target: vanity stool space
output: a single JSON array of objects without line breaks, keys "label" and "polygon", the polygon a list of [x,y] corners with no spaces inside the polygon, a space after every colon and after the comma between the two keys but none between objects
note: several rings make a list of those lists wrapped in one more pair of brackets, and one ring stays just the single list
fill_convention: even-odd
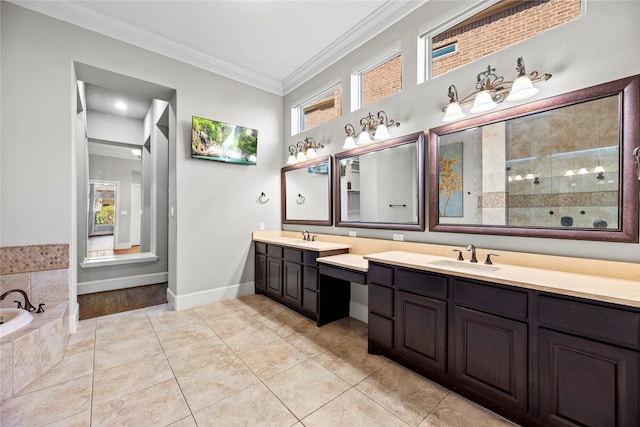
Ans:
[{"label": "vanity stool space", "polygon": [[[263,294],[277,301],[315,321],[318,327],[349,315],[350,291],[350,282],[339,278],[324,276],[320,279],[319,265],[316,259],[321,257],[347,253],[349,246],[333,249],[305,249],[272,243],[255,241],[255,293]],[[308,244],[316,244],[320,246],[323,242],[312,242]]]},{"label": "vanity stool space", "polygon": [[[369,290],[369,352],[385,356],[520,424],[528,426],[640,426],[640,308],[538,290],[521,285],[508,285],[453,271],[410,268],[407,263],[383,263],[384,253],[369,258],[368,286]],[[608,284],[616,285],[617,279],[602,279]]]}]

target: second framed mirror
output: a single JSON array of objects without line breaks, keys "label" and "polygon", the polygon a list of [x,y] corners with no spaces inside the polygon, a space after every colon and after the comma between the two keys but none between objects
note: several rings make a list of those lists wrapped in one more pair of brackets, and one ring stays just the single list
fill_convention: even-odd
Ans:
[{"label": "second framed mirror", "polygon": [[423,231],[425,227],[424,216],[424,133],[420,132],[377,143],[360,147],[334,155],[334,176],[335,212],[336,226],[348,227]]}]

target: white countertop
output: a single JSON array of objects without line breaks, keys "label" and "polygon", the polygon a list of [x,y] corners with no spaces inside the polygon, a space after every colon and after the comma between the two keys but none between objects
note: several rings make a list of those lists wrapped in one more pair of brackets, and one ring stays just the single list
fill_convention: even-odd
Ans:
[{"label": "white countertop", "polygon": [[261,242],[275,244],[292,247],[296,248],[321,252],[324,251],[328,251],[351,248],[351,245],[346,244],[321,241],[306,241],[301,238],[296,238],[277,236],[254,236],[252,240]]},{"label": "white countertop", "polygon": [[[501,264],[494,262],[495,270],[487,270],[482,262],[477,264],[477,272],[469,261],[459,261],[459,268],[454,258],[447,258],[431,255],[400,251],[391,251],[364,255],[365,260],[373,261],[427,271],[439,272],[468,278],[488,281],[513,286],[613,303],[640,308],[640,281],[625,280],[540,269]],[[436,264],[448,259],[448,265]]]},{"label": "white countertop", "polygon": [[342,254],[317,258],[318,262],[354,270],[364,272],[368,272],[368,260],[364,259],[364,256],[362,255],[348,253],[346,254]]}]

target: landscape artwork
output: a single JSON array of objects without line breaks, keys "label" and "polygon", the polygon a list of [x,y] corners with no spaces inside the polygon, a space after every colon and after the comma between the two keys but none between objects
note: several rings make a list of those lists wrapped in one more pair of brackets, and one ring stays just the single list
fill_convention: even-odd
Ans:
[{"label": "landscape artwork", "polygon": [[463,217],[463,195],[462,176],[463,142],[456,142],[454,143],[440,145],[439,162],[439,212],[441,217]]},{"label": "landscape artwork", "polygon": [[192,158],[195,158],[240,164],[255,165],[257,161],[257,144],[258,132],[257,130],[204,118],[192,116],[192,141],[191,150]]}]

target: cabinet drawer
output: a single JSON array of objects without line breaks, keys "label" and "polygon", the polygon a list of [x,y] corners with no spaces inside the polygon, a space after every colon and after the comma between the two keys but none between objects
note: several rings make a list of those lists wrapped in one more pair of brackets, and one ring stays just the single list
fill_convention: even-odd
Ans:
[{"label": "cabinet drawer", "polygon": [[303,296],[303,307],[307,310],[313,313],[317,313],[317,304],[318,296],[317,292],[309,289],[304,289]]},{"label": "cabinet drawer", "polygon": [[277,246],[269,244],[267,246],[267,254],[275,257],[282,258],[282,252],[283,248],[281,246]]},{"label": "cabinet drawer", "polygon": [[455,278],[455,300],[456,304],[512,318],[526,320],[528,316],[528,308],[527,293],[522,291],[513,290],[500,287],[483,284],[479,282],[473,282]]},{"label": "cabinet drawer", "polygon": [[586,337],[594,338],[607,342],[629,346],[636,349],[640,348],[640,313],[635,313],[578,301],[567,300],[544,295],[540,295],[538,299],[538,306],[539,322],[541,326],[569,332]]},{"label": "cabinet drawer", "polygon": [[404,290],[416,294],[438,298],[443,300],[447,298],[447,277],[435,275],[412,270],[398,269],[396,275],[396,287],[400,290]]},{"label": "cabinet drawer", "polygon": [[370,284],[369,287],[369,310],[385,316],[394,317],[394,290],[391,288]]},{"label": "cabinet drawer", "polygon": [[303,272],[303,280],[304,288],[318,291],[318,271],[316,268],[310,267],[305,266]]},{"label": "cabinet drawer", "polygon": [[286,261],[294,262],[297,263],[301,264],[303,261],[303,251],[301,250],[289,248],[285,247],[283,250],[283,256]]},{"label": "cabinet drawer", "polygon": [[303,258],[304,264],[306,265],[313,266],[317,266],[317,261],[315,260],[319,257],[319,253],[314,251],[304,251]]},{"label": "cabinet drawer", "polygon": [[265,254],[266,254],[266,243],[260,242],[255,242],[255,247],[256,253]]},{"label": "cabinet drawer", "polygon": [[368,316],[368,335],[369,341],[388,348],[393,348],[394,338],[394,331],[393,333],[394,325],[393,320],[382,317],[370,312]]},{"label": "cabinet drawer", "polygon": [[393,268],[377,264],[370,264],[369,266],[368,277],[369,283],[376,283],[391,286],[393,286]]}]

